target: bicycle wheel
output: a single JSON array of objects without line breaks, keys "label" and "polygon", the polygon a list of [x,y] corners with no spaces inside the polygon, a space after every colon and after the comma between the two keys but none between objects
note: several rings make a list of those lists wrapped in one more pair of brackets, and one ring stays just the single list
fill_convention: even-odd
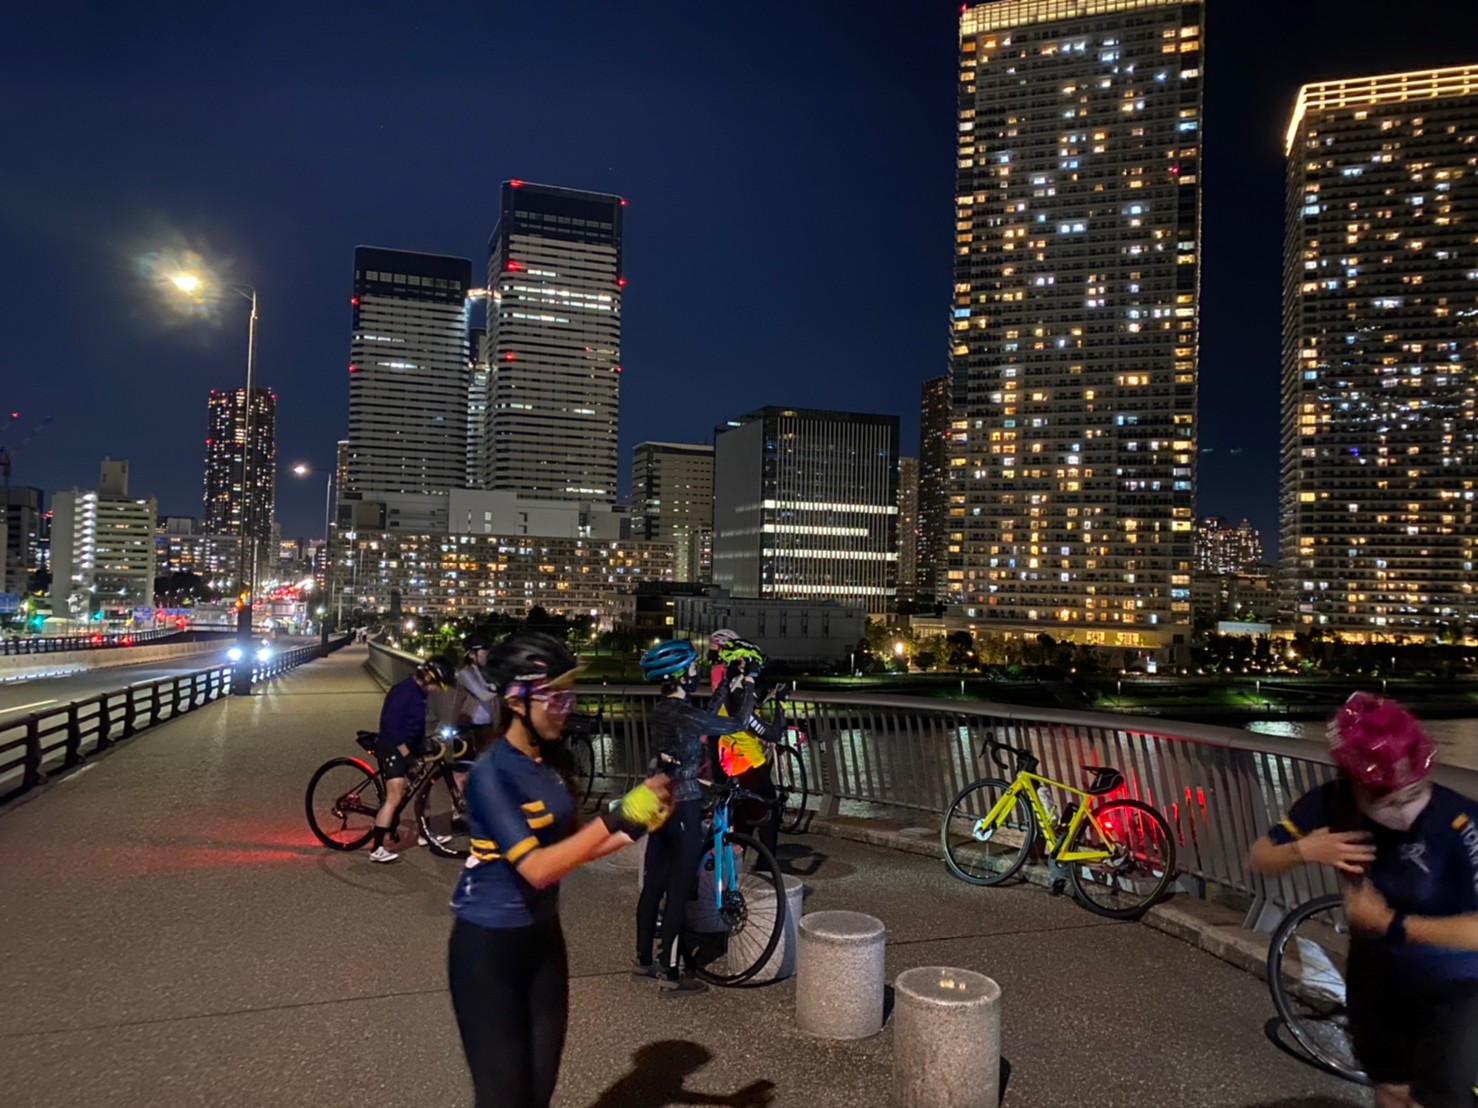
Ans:
[{"label": "bicycle wheel", "polygon": [[571,756],[571,779],[575,787],[577,804],[582,808],[588,807],[593,790],[595,770],[595,759],[592,741],[586,736],[578,735],[569,737],[569,748]]},{"label": "bicycle wheel", "polygon": [[957,877],[971,884],[993,886],[1005,881],[1017,873],[1025,862],[1038,833],[1036,816],[1025,796],[1019,792],[989,825],[986,820],[995,812],[1011,786],[1001,779],[981,779],[966,787],[953,800],[941,825],[940,842],[948,869]]},{"label": "bicycle wheel", "polygon": [[1073,840],[1061,847],[1061,853],[1080,851],[1104,851],[1108,855],[1103,861],[1068,863],[1078,901],[1091,912],[1113,919],[1137,919],[1160,898],[1175,875],[1175,846],[1167,820],[1153,807],[1133,799],[1114,799],[1091,809],[1092,819],[1083,819]]},{"label": "bicycle wheel", "polygon": [[1283,919],[1271,938],[1267,962],[1267,980],[1276,1010],[1296,1041],[1320,1066],[1348,1080],[1364,1084],[1370,1084],[1353,1053],[1346,1002],[1346,975],[1350,935],[1340,895],[1323,896],[1298,906]]},{"label": "bicycle wheel", "polygon": [[808,796],[806,770],[799,750],[787,745],[777,745],[772,750],[773,779],[777,794],[782,806],[780,814],[780,830],[790,833],[798,833],[806,816]]},{"label": "bicycle wheel", "polygon": [[[763,844],[746,834],[731,832],[725,836],[725,846],[736,853],[736,887],[723,891],[721,904],[715,902],[712,880],[700,880],[695,917],[684,930],[682,940],[686,959],[697,975],[717,985],[736,985],[748,980],[766,964],[778,945],[785,925],[786,900],[783,881],[776,861]],[[713,875],[717,863],[712,836],[705,844],[699,874]]]},{"label": "bicycle wheel", "polygon": [[414,813],[420,837],[425,839],[428,849],[442,857],[465,858],[470,855],[470,837],[466,816],[465,798],[454,777],[454,772],[464,773],[471,769],[471,762],[458,762],[434,770],[432,779],[419,790],[415,802]]},{"label": "bicycle wheel", "polygon": [[339,758],[326,763],[317,770],[311,779],[305,795],[306,814],[313,833],[328,848],[347,851],[358,849],[371,840],[375,816],[384,801],[385,791],[381,777],[361,761],[350,758]]}]

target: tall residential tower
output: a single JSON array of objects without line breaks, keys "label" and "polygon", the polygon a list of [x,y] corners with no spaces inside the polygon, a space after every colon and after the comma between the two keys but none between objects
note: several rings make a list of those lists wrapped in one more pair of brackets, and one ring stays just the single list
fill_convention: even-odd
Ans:
[{"label": "tall residential tower", "polygon": [[1478,283],[1478,71],[1478,65],[1311,84],[1301,89],[1287,133],[1282,419],[1281,559],[1287,607],[1298,624],[1358,641],[1462,636],[1475,623],[1475,495],[1478,491]]},{"label": "tall residential tower", "polygon": [[1145,649],[1189,644],[1196,426],[1203,5],[1195,0],[1001,0],[967,9],[961,14],[952,370],[954,379],[950,546],[950,573],[966,614],[985,630]]},{"label": "tall residential tower", "polygon": [[617,196],[515,181],[503,182],[500,218],[489,243],[487,287],[492,298],[483,360],[488,366],[487,429],[481,445],[476,486],[511,491],[537,498],[612,502],[617,488],[622,272],[622,199]]},{"label": "tall residential tower", "polygon": [[631,499],[631,535],[633,539],[670,541],[675,545],[674,580],[681,582],[705,582],[711,580],[712,540],[714,512],[714,447],[704,444],[643,442],[635,447]]},{"label": "tall residential tower", "polygon": [[949,488],[952,381],[948,374],[925,381],[921,390],[920,450],[918,462],[918,505],[916,572],[918,593],[946,603],[958,589],[950,589],[946,567],[950,543],[950,505]]},{"label": "tall residential tower", "polygon": [[[204,533],[219,536],[249,536],[255,545],[259,571],[276,561],[268,556],[273,530],[275,507],[275,436],[276,394],[265,388],[252,389],[250,454],[246,457],[246,389],[223,390],[211,390],[208,397],[206,449],[204,471]],[[245,488],[243,462],[248,464],[251,488]]]}]

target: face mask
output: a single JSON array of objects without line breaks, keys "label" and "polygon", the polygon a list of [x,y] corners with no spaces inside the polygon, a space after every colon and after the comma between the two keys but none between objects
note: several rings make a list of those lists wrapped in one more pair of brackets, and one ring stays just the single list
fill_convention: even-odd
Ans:
[{"label": "face mask", "polygon": [[1409,831],[1428,803],[1431,796],[1431,787],[1428,782],[1418,787],[1400,790],[1396,793],[1377,799],[1362,799],[1359,804],[1362,814],[1380,826],[1400,832]]}]

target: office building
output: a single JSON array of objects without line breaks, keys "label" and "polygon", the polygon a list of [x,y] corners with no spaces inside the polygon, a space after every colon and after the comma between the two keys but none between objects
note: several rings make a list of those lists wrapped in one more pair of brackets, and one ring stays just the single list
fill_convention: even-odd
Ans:
[{"label": "office building", "polygon": [[452,490],[449,496],[449,531],[456,534],[484,534],[609,539],[622,539],[626,516],[611,503],[600,501],[578,501],[530,498],[505,490]]},{"label": "office building", "polygon": [[[257,575],[269,574],[275,560],[271,552],[272,533],[275,521],[275,439],[276,395],[269,389],[254,387],[250,417],[250,453],[245,459],[247,433],[246,420],[246,389],[209,391],[207,410],[207,430],[204,472],[204,530],[206,534],[234,536],[246,559],[255,553]],[[241,546],[244,534],[255,544],[255,550]],[[232,576],[252,568],[244,563],[233,569]]]},{"label": "office building", "polygon": [[622,200],[617,196],[508,180],[502,184],[500,217],[489,244],[487,288],[492,298],[483,361],[488,367],[487,422],[475,486],[516,492],[543,499],[615,500],[617,483],[622,277]]},{"label": "office building", "polygon": [[898,566],[897,575],[897,597],[899,601],[910,601],[918,595],[918,559],[921,534],[919,528],[919,458],[899,457],[897,536]]},{"label": "office building", "polygon": [[128,462],[104,459],[98,488],[86,491],[75,489],[54,493],[52,500],[51,558],[52,562],[52,607],[54,616],[78,619],[126,619],[138,608],[152,608],[155,573],[155,538],[157,507],[155,499],[128,494]]},{"label": "office building", "polygon": [[1287,611],[1299,629],[1316,629],[1355,641],[1460,638],[1475,624],[1475,495],[1478,491],[1478,418],[1473,335],[1478,268],[1473,236],[1478,214],[1478,75],[1478,65],[1310,84],[1300,91],[1287,132],[1280,541]]},{"label": "office building", "polygon": [[1259,532],[1246,518],[1234,525],[1219,515],[1197,519],[1196,540],[1196,571],[1217,574],[1233,574],[1263,562],[1263,548]]},{"label": "office building", "polygon": [[36,487],[0,485],[0,593],[10,593],[22,598],[29,592],[31,575],[40,565],[40,550],[43,492]]},{"label": "office building", "polygon": [[631,496],[631,535],[637,539],[672,542],[675,550],[675,578],[681,582],[705,582],[711,580],[714,497],[714,448],[708,445],[679,443],[645,442],[635,447]]},{"label": "office building", "polygon": [[984,631],[1160,651],[1188,646],[1194,538],[1203,5],[1195,0],[1004,0],[968,8],[960,18],[953,370],[952,515],[950,570],[964,610]]},{"label": "office building", "polygon": [[947,577],[946,566],[951,528],[949,486],[952,382],[948,374],[924,382],[921,391],[920,451],[918,467],[918,531],[916,563],[917,593],[933,597],[942,602],[954,599]]},{"label": "office building", "polygon": [[898,417],[766,406],[716,430],[713,581],[737,597],[834,600],[880,614],[893,608],[897,583]]},{"label": "office building", "polygon": [[446,491],[469,486],[468,401],[470,384],[468,306],[472,264],[464,258],[360,246],[355,251],[346,472],[339,488],[337,517],[341,526],[377,529],[445,527]]},{"label": "office building", "polygon": [[399,531],[361,532],[342,538],[344,551],[335,569],[335,604],[344,608],[451,619],[468,618],[495,612],[525,616],[536,605],[556,615],[591,617],[599,628],[609,629],[634,614],[634,591],[640,583],[672,581],[672,544],[631,540]]}]

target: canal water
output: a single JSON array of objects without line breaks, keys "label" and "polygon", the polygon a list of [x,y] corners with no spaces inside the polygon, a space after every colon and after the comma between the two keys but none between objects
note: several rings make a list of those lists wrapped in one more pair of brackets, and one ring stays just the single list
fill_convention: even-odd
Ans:
[{"label": "canal water", "polygon": [[[1439,758],[1447,764],[1478,770],[1478,718],[1426,720],[1423,724],[1439,747]],[[1320,721],[1264,720],[1251,722],[1245,729],[1261,734],[1323,743],[1325,739],[1324,724]]]}]

